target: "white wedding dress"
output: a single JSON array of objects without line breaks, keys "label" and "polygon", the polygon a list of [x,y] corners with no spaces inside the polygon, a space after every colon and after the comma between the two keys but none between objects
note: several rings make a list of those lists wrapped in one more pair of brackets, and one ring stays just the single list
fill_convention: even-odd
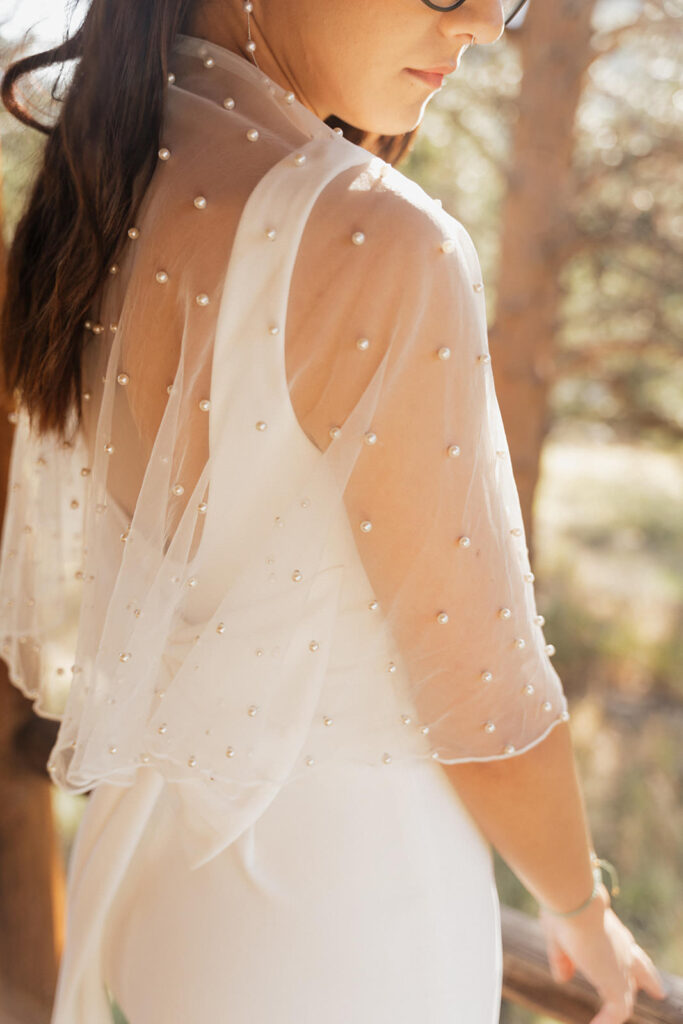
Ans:
[{"label": "white wedding dress", "polygon": [[[24,412],[17,416],[0,570],[0,634],[12,681],[34,700],[36,711],[62,723],[48,766],[57,785],[72,793],[91,792],[69,862],[66,940],[51,1024],[113,1024],[112,1000],[133,1024],[496,1024],[503,982],[500,919],[491,848],[449,782],[442,764],[517,757],[569,716],[537,612],[519,503],[492,377],[479,261],[467,230],[399,171],[337,133],[243,57],[201,39],[179,35],[172,57],[161,145],[151,179],[139,177],[141,201],[85,325],[83,431],[65,445],[32,436]],[[71,682],[58,707],[48,663],[48,645],[72,625]]]}]

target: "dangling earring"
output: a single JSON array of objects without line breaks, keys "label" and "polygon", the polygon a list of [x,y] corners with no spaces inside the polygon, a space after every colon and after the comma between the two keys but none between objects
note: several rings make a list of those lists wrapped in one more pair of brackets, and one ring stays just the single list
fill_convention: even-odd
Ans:
[{"label": "dangling earring", "polygon": [[253,10],[253,5],[252,0],[243,0],[243,8],[247,15],[247,27],[248,41],[246,45],[246,49],[251,55],[256,66],[259,67],[258,63],[254,55],[254,51],[257,46],[251,37],[250,14]]}]

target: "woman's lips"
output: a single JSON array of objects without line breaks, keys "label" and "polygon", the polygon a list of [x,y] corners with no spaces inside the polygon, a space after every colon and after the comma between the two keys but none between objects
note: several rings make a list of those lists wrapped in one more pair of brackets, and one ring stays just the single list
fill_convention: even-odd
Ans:
[{"label": "woman's lips", "polygon": [[412,74],[420,79],[432,88],[440,88],[443,83],[444,75],[437,73],[430,73],[409,68],[407,70]]}]

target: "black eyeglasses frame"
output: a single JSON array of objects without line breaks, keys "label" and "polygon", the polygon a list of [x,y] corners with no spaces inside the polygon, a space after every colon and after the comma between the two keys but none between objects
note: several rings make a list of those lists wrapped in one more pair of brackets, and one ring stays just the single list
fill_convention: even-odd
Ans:
[{"label": "black eyeglasses frame", "polygon": [[[466,0],[455,0],[455,2],[447,6],[439,6],[430,0],[422,0],[423,3],[430,8],[440,13],[452,11],[456,9],[463,4]],[[520,0],[514,10],[506,18],[504,23],[506,27],[526,4],[529,0]]]}]

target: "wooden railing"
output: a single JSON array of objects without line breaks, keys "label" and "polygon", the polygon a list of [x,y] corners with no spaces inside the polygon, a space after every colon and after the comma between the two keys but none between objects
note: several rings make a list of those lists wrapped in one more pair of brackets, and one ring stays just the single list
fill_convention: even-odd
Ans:
[{"label": "wooden railing", "polygon": [[[568,982],[558,983],[552,978],[546,953],[546,944],[538,919],[518,910],[502,905],[501,910],[501,921],[503,944],[503,997],[534,1011],[571,1024],[582,1024],[591,1020],[600,1008],[601,1000],[593,986],[578,972]],[[640,989],[637,998],[629,1024],[683,1024],[683,978],[659,970],[667,995],[665,999],[653,999]]]}]

